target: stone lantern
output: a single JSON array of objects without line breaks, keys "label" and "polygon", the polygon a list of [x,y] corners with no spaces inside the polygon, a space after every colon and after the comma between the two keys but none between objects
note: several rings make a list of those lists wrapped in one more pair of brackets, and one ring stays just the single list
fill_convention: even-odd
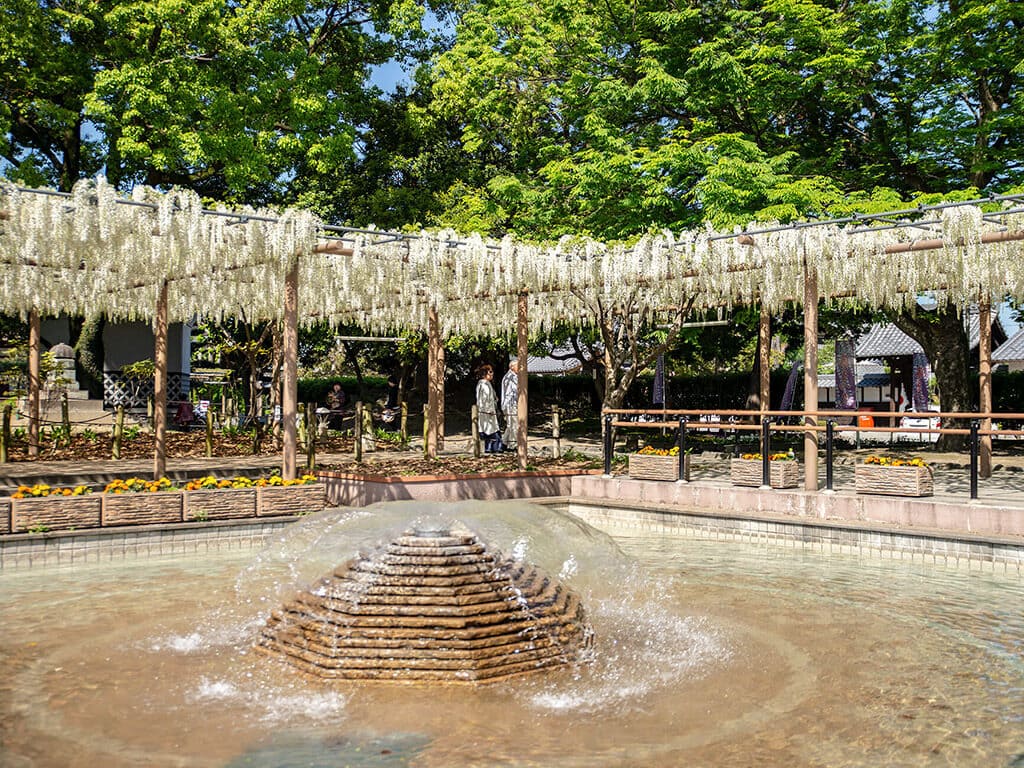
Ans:
[{"label": "stone lantern", "polygon": [[82,389],[77,380],[75,364],[75,353],[72,347],[64,343],[57,343],[49,350],[55,365],[55,369],[50,375],[50,386],[63,386],[67,392],[69,399],[88,399],[88,393]]}]

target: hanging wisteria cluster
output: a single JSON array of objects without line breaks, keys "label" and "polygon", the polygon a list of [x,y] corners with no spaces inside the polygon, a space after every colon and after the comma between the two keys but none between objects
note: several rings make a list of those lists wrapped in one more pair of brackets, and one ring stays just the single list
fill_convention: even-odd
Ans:
[{"label": "hanging wisteria cluster", "polygon": [[256,317],[275,317],[281,313],[281,275],[300,254],[312,253],[323,224],[306,211],[207,211],[196,193],[178,190],[164,194],[143,186],[136,188],[130,201],[119,197],[103,178],[77,184],[70,195],[61,196],[0,185],[0,210],[5,213],[0,238],[0,304],[6,311],[24,313],[35,308],[41,315],[106,313],[110,318],[152,318],[163,281],[168,281],[169,319],[180,321],[202,313],[237,314],[241,307]]},{"label": "hanging wisteria cluster", "polygon": [[[279,318],[283,311],[285,274],[298,263],[301,320],[351,323],[379,332],[427,327],[431,309],[436,308],[443,333],[510,333],[515,324],[519,295],[528,295],[530,330],[545,330],[558,323],[586,324],[593,304],[622,311],[666,312],[695,298],[695,310],[761,302],[773,310],[804,301],[805,274],[816,275],[818,296],[876,307],[910,308],[923,291],[933,292],[941,301],[963,306],[983,298],[1024,297],[1023,241],[982,242],[987,233],[1024,230],[1022,214],[1002,215],[995,224],[974,205],[950,206],[912,226],[868,229],[864,225],[756,228],[724,235],[710,230],[646,234],[628,245],[574,237],[539,246],[509,237],[497,240],[445,230],[400,235],[367,231],[347,234],[342,242],[325,241],[322,223],[307,211],[208,210],[194,193],[138,187],[127,201],[102,179],[79,183],[69,196],[57,196],[0,184],[0,305],[6,312],[89,315],[101,311],[114,318],[152,318],[162,283],[167,280],[170,320],[182,321],[197,316],[243,316],[249,319]],[[913,243],[941,238],[944,247],[914,250]]]}]

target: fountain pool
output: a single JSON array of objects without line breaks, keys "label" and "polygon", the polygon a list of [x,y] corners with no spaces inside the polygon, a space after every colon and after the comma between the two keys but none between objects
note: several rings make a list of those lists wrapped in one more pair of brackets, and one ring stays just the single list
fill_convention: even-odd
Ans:
[{"label": "fountain pool", "polygon": [[367,549],[424,510],[409,504],[385,505],[374,511],[326,512],[298,523],[259,554],[236,552],[196,558],[145,560],[3,574],[0,585],[0,764],[9,768],[64,766],[334,767],[339,766],[1024,766],[1024,584],[1019,577],[925,565],[812,553],[774,545],[699,541],[678,536],[606,535],[544,508],[513,503],[455,505],[460,519],[505,552],[526,556],[579,591],[594,629],[593,657],[587,664],[477,688],[314,681],[252,650],[253,641],[272,609],[285,597],[353,554],[336,548]]}]

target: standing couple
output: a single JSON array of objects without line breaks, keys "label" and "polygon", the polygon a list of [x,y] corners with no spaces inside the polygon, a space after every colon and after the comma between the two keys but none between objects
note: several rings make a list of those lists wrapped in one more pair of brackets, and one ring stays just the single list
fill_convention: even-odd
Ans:
[{"label": "standing couple", "polygon": [[506,429],[503,437],[499,421],[498,400],[493,386],[494,370],[490,364],[484,364],[477,369],[478,380],[476,390],[476,401],[479,422],[478,426],[480,439],[484,442],[485,453],[496,453],[516,450],[518,393],[517,359],[510,359],[508,371],[502,380],[500,405],[506,419]]}]

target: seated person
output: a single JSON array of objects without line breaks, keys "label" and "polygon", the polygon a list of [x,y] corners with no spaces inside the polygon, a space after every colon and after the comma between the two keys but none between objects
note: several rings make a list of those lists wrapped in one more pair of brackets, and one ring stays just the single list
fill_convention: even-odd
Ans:
[{"label": "seated person", "polygon": [[328,422],[329,428],[337,430],[342,428],[341,423],[344,409],[347,404],[347,396],[339,383],[335,383],[332,389],[327,395],[326,400],[330,415]]},{"label": "seated person", "polygon": [[347,396],[339,383],[335,383],[332,389],[326,397],[328,408],[333,411],[341,411],[347,403]]},{"label": "seated person", "polygon": [[393,373],[388,379],[387,384],[387,397],[383,407],[381,417],[382,421],[389,423],[393,422],[398,414],[398,379]]}]

